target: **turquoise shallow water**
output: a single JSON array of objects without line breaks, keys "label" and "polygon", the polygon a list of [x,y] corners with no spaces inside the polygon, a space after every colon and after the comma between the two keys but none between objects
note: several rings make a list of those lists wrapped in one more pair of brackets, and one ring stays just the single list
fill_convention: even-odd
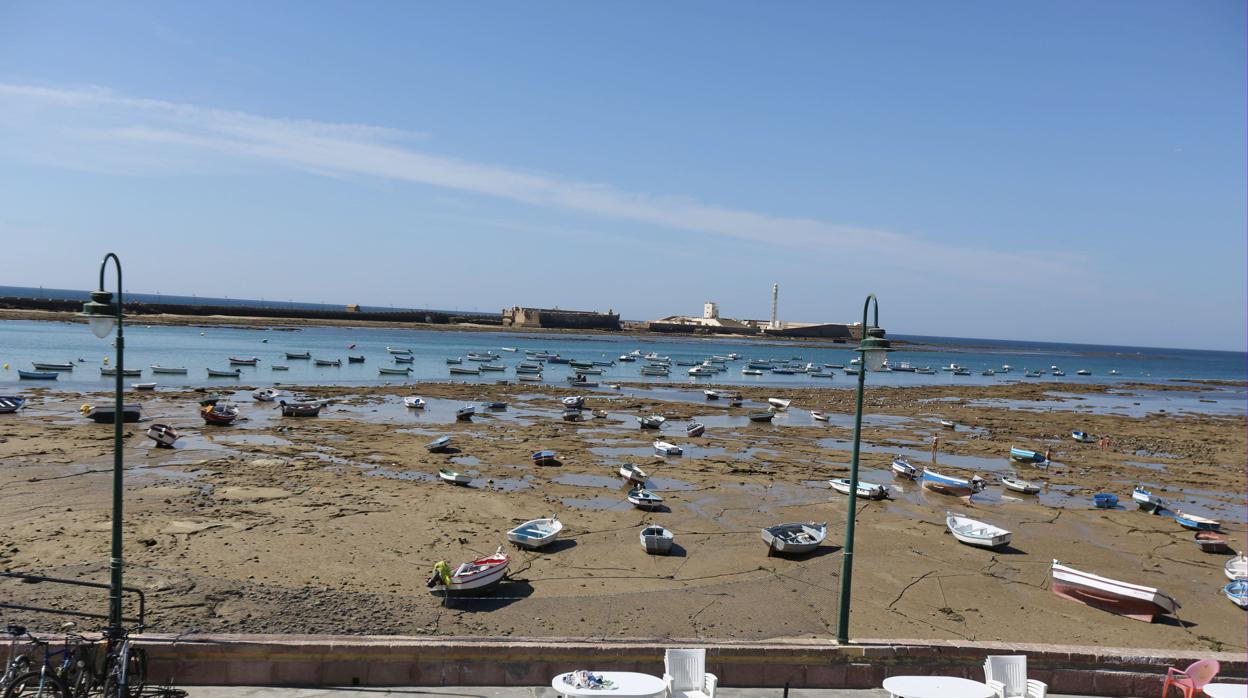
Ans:
[{"label": "turquoise shallow water", "polygon": [[[145,326],[137,323],[126,328],[126,367],[143,369],[142,378],[127,378],[125,382],[154,381],[163,386],[306,384],[372,385],[415,381],[448,380],[489,383],[517,378],[513,367],[524,358],[524,349],[542,350],[581,360],[609,361],[631,351],[653,352],[679,360],[702,360],[714,354],[740,353],[744,360],[727,363],[728,371],[706,379],[687,376],[687,367],[673,366],[670,378],[639,376],[641,361],[608,366],[598,381],[640,381],[656,383],[852,387],[857,378],[831,368],[834,378],[813,378],[803,374],[742,376],[746,359],[798,359],[803,363],[848,365],[854,355],[849,346],[715,338],[693,338],[440,331],[366,328],[313,327],[290,331],[220,327]],[[933,375],[895,372],[869,374],[869,384],[880,386],[990,384],[1016,380],[1045,380],[1059,390],[1063,384],[1187,380],[1246,380],[1244,353],[927,338],[910,338],[912,342],[890,355],[890,363],[938,368],[955,362],[971,368],[974,375],[962,377],[939,371]],[[5,321],[0,322],[0,363],[10,367],[0,371],[0,386],[7,392],[40,385],[83,390],[107,389],[112,380],[99,374],[105,360],[114,356],[112,339],[98,340],[80,323]],[[507,370],[474,376],[451,376],[445,358],[486,351],[496,351]],[[1242,387],[1211,390],[1210,397],[1186,393],[1184,407],[1219,404],[1218,412],[1243,411],[1245,395]],[[18,381],[17,369],[32,370],[31,362],[74,362],[75,368],[54,382]],[[379,375],[378,366],[396,366],[386,346],[411,348],[414,358],[410,377]],[[208,379],[206,369],[229,369],[229,356],[261,358],[258,367],[242,367],[241,379]],[[315,367],[312,361],[285,359],[286,352],[310,352],[314,358],[342,359],[342,367]],[[548,365],[543,382],[562,385],[573,372],[567,365]],[[151,374],[151,364],[188,367],[188,376]],[[980,370],[1011,364],[1013,372],[981,377]],[[1024,379],[1023,368],[1046,370],[1044,379]],[[1061,366],[1068,374],[1061,379],[1046,374],[1051,365]],[[366,356],[364,364],[348,364],[347,354]],[[273,371],[273,364],[290,366],[288,371]],[[1078,369],[1088,369],[1092,376],[1075,376]],[[517,352],[500,351],[502,347],[518,348]]]}]

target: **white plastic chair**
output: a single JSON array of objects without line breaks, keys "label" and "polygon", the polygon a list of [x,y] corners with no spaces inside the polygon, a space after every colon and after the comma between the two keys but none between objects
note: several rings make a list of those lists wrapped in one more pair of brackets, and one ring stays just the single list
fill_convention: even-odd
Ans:
[{"label": "white plastic chair", "polygon": [[670,649],[665,652],[664,663],[665,667],[664,680],[669,698],[714,698],[717,681],[717,676],[705,672],[705,649]]},{"label": "white plastic chair", "polygon": [[985,682],[995,693],[998,698],[1047,698],[1047,685],[1040,681],[1027,679],[1026,655],[1010,655],[1008,656],[988,656],[984,664]]}]

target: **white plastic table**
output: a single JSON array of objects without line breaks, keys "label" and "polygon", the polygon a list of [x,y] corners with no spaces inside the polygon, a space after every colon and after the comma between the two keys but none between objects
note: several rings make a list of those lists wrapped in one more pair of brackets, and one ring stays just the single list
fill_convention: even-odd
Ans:
[{"label": "white plastic table", "polygon": [[939,676],[895,676],[884,679],[883,688],[895,698],[994,698],[995,694],[986,684],[962,678]]},{"label": "white plastic table", "polygon": [[564,682],[564,678],[572,672],[558,675],[552,679],[551,687],[562,696],[575,697],[628,698],[650,698],[663,695],[666,691],[666,686],[662,679],[651,675],[632,672],[621,672],[606,671],[602,672],[593,672],[612,682],[612,687],[608,689],[575,688],[570,684]]},{"label": "white plastic table", "polygon": [[1210,683],[1203,688],[1205,694],[1211,698],[1248,698],[1248,686],[1240,684]]}]

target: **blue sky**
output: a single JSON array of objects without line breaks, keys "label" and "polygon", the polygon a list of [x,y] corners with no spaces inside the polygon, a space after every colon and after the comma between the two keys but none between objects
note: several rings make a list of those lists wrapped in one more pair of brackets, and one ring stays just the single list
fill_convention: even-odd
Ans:
[{"label": "blue sky", "polygon": [[1131,2],[1084,3],[509,3],[6,3],[0,6],[0,235],[7,260],[0,284],[67,287],[90,286],[103,251],[121,253],[131,291],[490,310],[513,304],[619,310],[630,320],[696,312],[710,298],[730,317],[765,317],[772,282],[781,283],[781,316],[798,321],[853,321],[869,291],[880,296],[882,325],[896,333],[1238,349],[1246,344],[1246,63],[1244,2]]}]

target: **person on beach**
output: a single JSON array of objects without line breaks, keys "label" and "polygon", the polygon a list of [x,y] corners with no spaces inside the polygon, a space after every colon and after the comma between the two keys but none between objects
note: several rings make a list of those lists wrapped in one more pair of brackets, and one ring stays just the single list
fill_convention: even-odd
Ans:
[{"label": "person on beach", "polygon": [[934,463],[936,462],[940,439],[939,436],[933,436],[932,443],[931,458],[931,462]]}]

